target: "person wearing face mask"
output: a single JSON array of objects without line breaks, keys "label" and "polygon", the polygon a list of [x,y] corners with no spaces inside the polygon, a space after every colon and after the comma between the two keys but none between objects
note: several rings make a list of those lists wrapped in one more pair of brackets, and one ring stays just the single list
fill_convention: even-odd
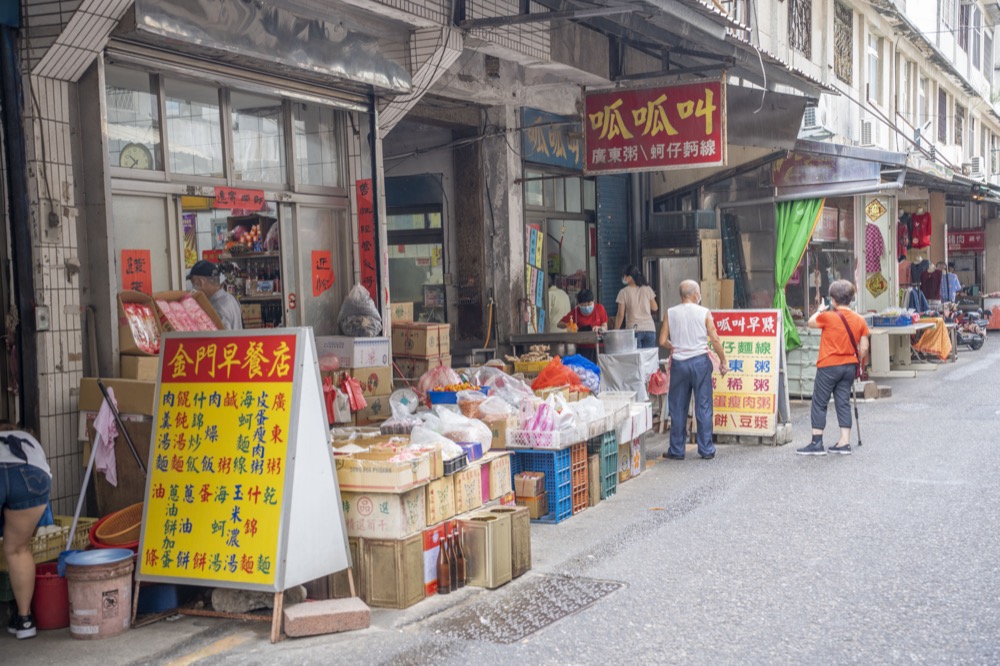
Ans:
[{"label": "person wearing face mask", "polygon": [[[609,320],[606,310],[602,305],[595,303],[594,293],[588,289],[583,289],[577,293],[577,306],[573,309],[558,322],[558,327],[563,330],[573,322],[579,331],[601,331],[606,330]],[[592,344],[579,344],[578,353],[596,363],[596,347]]]},{"label": "person wearing face mask", "polygon": [[641,348],[652,348],[656,346],[656,327],[652,314],[658,310],[655,293],[648,284],[640,270],[632,265],[628,265],[623,271],[622,282],[624,286],[619,292],[616,300],[618,307],[615,324],[615,328],[635,328],[636,332],[637,346]]}]

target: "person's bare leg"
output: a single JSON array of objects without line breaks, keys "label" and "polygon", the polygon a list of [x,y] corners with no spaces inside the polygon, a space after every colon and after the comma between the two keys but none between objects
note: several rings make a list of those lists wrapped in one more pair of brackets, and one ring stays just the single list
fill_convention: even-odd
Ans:
[{"label": "person's bare leg", "polygon": [[837,446],[844,446],[849,444],[850,440],[851,429],[850,427],[846,428],[840,427],[840,437],[837,443]]},{"label": "person's bare leg", "polygon": [[35,565],[31,548],[31,540],[37,525],[45,510],[46,504],[24,510],[16,510],[4,509],[3,551],[8,565],[10,582],[17,605],[19,615],[29,615],[35,582]]}]

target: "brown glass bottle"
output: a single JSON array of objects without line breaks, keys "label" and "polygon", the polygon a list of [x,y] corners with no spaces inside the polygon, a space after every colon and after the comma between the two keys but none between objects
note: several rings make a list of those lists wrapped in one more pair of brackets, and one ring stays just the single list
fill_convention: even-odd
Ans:
[{"label": "brown glass bottle", "polygon": [[438,594],[449,594],[452,588],[451,585],[452,578],[449,552],[447,544],[448,540],[447,537],[440,539],[440,547],[437,565],[438,587]]},{"label": "brown glass bottle", "polygon": [[449,532],[447,536],[448,544],[451,579],[451,590],[457,590],[460,586],[458,576],[457,548],[454,539],[453,532]]},{"label": "brown glass bottle", "polygon": [[465,586],[467,577],[466,572],[466,562],[464,550],[462,543],[461,536],[457,528],[454,533],[454,540],[456,556],[457,572],[457,587],[461,588]]}]

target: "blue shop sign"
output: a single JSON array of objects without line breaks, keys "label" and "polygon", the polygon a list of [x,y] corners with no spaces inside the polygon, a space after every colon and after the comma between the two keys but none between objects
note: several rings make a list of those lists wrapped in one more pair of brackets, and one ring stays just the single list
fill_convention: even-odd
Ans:
[{"label": "blue shop sign", "polygon": [[582,171],[584,162],[582,132],[580,123],[563,116],[524,107],[522,111],[522,156],[524,161]]}]

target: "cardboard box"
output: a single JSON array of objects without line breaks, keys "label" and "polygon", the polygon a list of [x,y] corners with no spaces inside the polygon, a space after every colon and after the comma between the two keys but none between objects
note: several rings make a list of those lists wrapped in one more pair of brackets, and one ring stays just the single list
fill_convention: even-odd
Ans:
[{"label": "cardboard box", "polygon": [[588,458],[588,505],[591,507],[595,506],[600,502],[602,482],[601,473],[601,459],[600,455],[590,455]]},{"label": "cardboard box", "polygon": [[516,497],[516,504],[519,506],[526,506],[529,510],[530,519],[536,520],[549,513],[548,500],[548,493],[544,491],[541,495],[534,497]]},{"label": "cardboard box", "polygon": [[357,379],[361,386],[363,395],[367,398],[371,397],[386,396],[391,395],[393,387],[392,367],[387,365],[387,366],[364,368],[353,368],[348,371],[351,376]]},{"label": "cardboard box", "polygon": [[169,291],[157,292],[153,294],[153,299],[156,313],[159,318],[160,327],[163,332],[175,331],[174,328],[158,305],[156,305],[156,301],[160,300],[169,302],[182,300],[185,296],[192,296],[217,327],[217,330],[224,330],[224,324],[205,294],[199,291],[186,291],[177,290]]},{"label": "cardboard box", "polygon": [[148,295],[138,291],[125,290],[118,293],[118,306],[119,352],[124,355],[133,355],[154,357],[158,354],[147,352],[140,348],[135,338],[124,308],[124,303],[139,303],[149,308],[156,327],[157,345],[162,331],[160,327],[158,311],[152,298]]},{"label": "cardboard box", "polygon": [[391,410],[389,400],[389,396],[366,396],[367,406],[354,414],[357,426],[364,426],[374,424],[378,424],[387,419],[391,416]]},{"label": "cardboard box", "polygon": [[392,350],[394,355],[421,358],[435,358],[450,355],[450,326],[446,324],[418,323],[400,323],[392,326]]},{"label": "cardboard box", "polygon": [[455,495],[455,485],[451,477],[443,477],[428,483],[426,497],[427,505],[426,516],[428,524],[435,524],[456,516]]},{"label": "cardboard box", "polygon": [[[413,450],[430,455],[431,467],[431,480],[438,479],[444,476],[444,463],[442,446],[438,443],[419,446]],[[370,445],[370,450],[377,451],[392,451],[396,452],[410,445],[409,435],[382,435],[372,440],[366,440],[377,442]],[[355,442],[360,446],[365,446],[366,439]]]},{"label": "cardboard box", "polygon": [[412,323],[414,316],[414,303],[410,302],[403,302],[399,303],[393,303],[389,305],[390,319],[393,324],[400,323]]},{"label": "cardboard box", "polygon": [[[123,435],[120,431],[114,442],[114,450],[116,459],[117,485],[112,487],[103,474],[93,474],[90,482],[94,489],[96,498],[98,515],[104,516],[145,500],[146,475],[139,466],[131,452]],[[143,464],[148,466],[149,448],[154,428],[151,416],[139,421],[130,419],[139,417],[130,417],[125,423],[125,427]],[[93,446],[96,438],[92,419],[88,419],[87,433],[89,446]],[[85,458],[82,462],[86,465],[89,458]]]},{"label": "cardboard box", "polygon": [[619,463],[619,475],[618,482],[622,483],[628,480],[632,477],[632,455],[631,442],[626,442],[619,445],[618,461]]},{"label": "cardboard box", "polygon": [[451,367],[452,363],[452,357],[448,355],[423,359],[400,356],[394,355],[395,370],[395,376],[402,379],[417,380],[428,371],[434,368],[441,367]]},{"label": "cardboard box", "polygon": [[545,476],[543,472],[521,472],[514,476],[514,490],[516,497],[520,498],[525,497],[536,497],[545,492]]},{"label": "cardboard box", "polygon": [[361,544],[362,600],[371,606],[377,607],[401,609],[409,607],[425,598],[423,538],[423,534],[416,534],[405,539],[397,540],[383,540],[363,539]]},{"label": "cardboard box", "polygon": [[490,450],[501,450],[506,448],[506,434],[508,430],[517,429],[517,418],[514,414],[505,418],[483,421],[491,430],[492,437]]},{"label": "cardboard box", "polygon": [[720,287],[720,300],[719,298],[720,309],[733,309],[734,305],[734,279],[723,279],[719,281]]},{"label": "cardboard box", "polygon": [[396,454],[390,451],[370,451],[349,456],[336,456],[335,461],[340,489],[350,491],[369,491],[395,493],[403,492],[429,481],[431,476],[431,465],[430,456],[424,455],[412,460],[401,462],[392,462],[388,460]]},{"label": "cardboard box", "polygon": [[124,355],[120,355],[120,376],[124,379],[130,379],[148,382],[155,382],[157,378],[159,367],[159,358],[152,356],[144,356]]},{"label": "cardboard box", "polygon": [[482,477],[484,502],[495,500],[512,491],[511,454],[499,452],[492,452],[484,456],[481,464],[483,471]]},{"label": "cardboard box", "polygon": [[[155,382],[124,379],[102,379],[105,386],[114,391],[120,414],[140,414],[154,417],[156,407]],[[103,396],[97,384],[97,378],[82,378],[80,382],[78,406],[80,412],[99,412],[103,400]]]},{"label": "cardboard box", "polygon": [[436,594],[438,590],[437,565],[441,542],[447,533],[453,532],[456,526],[456,522],[452,520],[434,525],[426,529],[423,533],[423,551],[425,595],[430,596]]},{"label": "cardboard box", "polygon": [[481,466],[477,464],[472,464],[451,476],[455,485],[456,513],[460,514],[477,509],[482,506],[482,485]]},{"label": "cardboard box", "polygon": [[341,368],[361,368],[390,366],[391,361],[389,339],[384,337],[366,338],[357,338],[346,336],[319,336],[315,338],[318,357],[331,356],[336,357]]},{"label": "cardboard box", "polygon": [[426,517],[426,486],[421,486],[401,494],[393,493],[363,493],[341,492],[342,502],[348,536],[381,539],[401,539],[421,531],[427,526]]}]

